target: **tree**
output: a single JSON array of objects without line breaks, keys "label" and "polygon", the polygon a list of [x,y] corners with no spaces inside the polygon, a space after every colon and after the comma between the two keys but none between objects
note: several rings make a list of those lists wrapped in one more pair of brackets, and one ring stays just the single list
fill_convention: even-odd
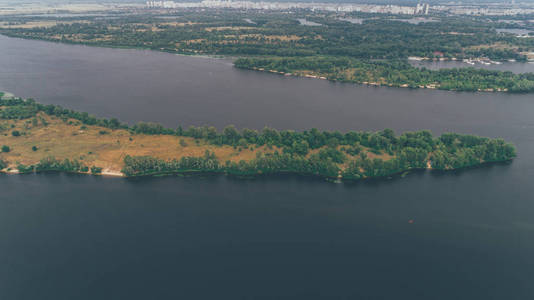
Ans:
[{"label": "tree", "polygon": [[248,145],[248,143],[246,139],[245,138],[241,138],[241,140],[240,138],[237,144],[240,147],[247,147]]},{"label": "tree", "polygon": [[223,130],[223,142],[227,144],[233,144],[237,142],[239,140],[240,136],[239,132],[236,129],[234,125],[228,125],[230,126],[226,126]]},{"label": "tree", "polygon": [[11,151],[9,150],[11,150],[9,146],[5,145],[3,145],[1,150],[3,151],[1,152],[7,153]]},{"label": "tree", "polygon": [[93,166],[90,168],[91,174],[95,175],[97,174],[101,174],[102,172],[102,168],[100,167]]},{"label": "tree", "polygon": [[301,155],[306,155],[309,151],[309,145],[307,141],[303,141],[297,142],[295,141],[293,144],[293,149],[296,154]]}]

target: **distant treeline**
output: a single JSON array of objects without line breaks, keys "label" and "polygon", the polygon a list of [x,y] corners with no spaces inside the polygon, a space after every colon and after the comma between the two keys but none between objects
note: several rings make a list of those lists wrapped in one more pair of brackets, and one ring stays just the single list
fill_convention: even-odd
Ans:
[{"label": "distant treeline", "polygon": [[[109,47],[138,48],[191,55],[220,55],[252,59],[238,59],[234,64],[240,68],[261,68],[289,73],[310,72],[338,81],[409,87],[425,87],[461,91],[491,91],[534,92],[534,75],[464,68],[435,71],[415,68],[406,62],[408,57],[415,56],[436,59],[488,58],[495,60],[507,60],[528,61],[528,54],[534,50],[534,38],[521,38],[496,32],[495,28],[504,24],[490,21],[489,17],[457,16],[452,17],[440,16],[419,24],[408,24],[406,16],[377,14],[347,13],[345,17],[363,18],[361,24],[354,24],[334,13],[296,10],[291,13],[272,11],[248,11],[210,9],[201,11],[175,11],[168,15],[137,14],[110,18],[74,17],[67,22],[48,27],[21,28],[17,26],[0,28],[0,34],[16,37]],[[10,16],[6,21],[11,24],[22,24],[43,20],[37,17]],[[299,23],[298,18],[315,22],[323,26],[304,26]]]},{"label": "distant treeline", "polygon": [[498,71],[470,68],[458,68],[434,70],[423,68],[417,68],[404,61],[395,60],[391,61],[375,60],[358,60],[345,57],[301,57],[275,58],[245,58],[237,59],[234,63],[237,68],[272,70],[287,73],[303,74],[310,73],[325,77],[330,80],[360,83],[372,83],[402,87],[432,87],[445,90],[466,91],[473,91],[486,90],[516,92],[534,92],[534,73],[515,74],[508,71]]},{"label": "distant treeline", "polygon": [[[289,14],[284,12],[266,11],[259,12],[251,11],[221,10],[217,9],[199,12],[185,11],[173,11],[172,16],[177,24],[148,14],[117,16],[113,18],[76,18],[74,23],[59,24],[49,27],[25,28],[2,28],[0,32],[10,36],[103,46],[147,48],[162,51],[190,54],[201,54],[243,56],[345,56],[361,59],[404,59],[410,56],[471,58],[484,56],[493,59],[508,59],[527,60],[521,52],[529,52],[534,46],[534,40],[499,34],[494,29],[495,23],[469,16],[463,17],[439,17],[439,22],[425,22],[417,25],[399,21],[399,16],[366,14],[362,16],[356,13],[346,15],[364,18],[363,24],[355,24],[339,19],[338,14],[322,12],[299,11]],[[318,23],[324,26],[302,26],[296,19],[301,18]],[[12,22],[26,22],[40,19],[16,16],[8,19]]]}]

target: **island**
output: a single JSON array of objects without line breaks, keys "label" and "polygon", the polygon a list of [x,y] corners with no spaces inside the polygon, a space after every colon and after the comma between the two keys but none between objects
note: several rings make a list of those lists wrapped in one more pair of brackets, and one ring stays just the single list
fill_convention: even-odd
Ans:
[{"label": "island", "polygon": [[[477,64],[481,65],[500,64],[511,61],[521,62],[534,61],[534,36],[519,36],[501,31],[511,26],[518,26],[487,17],[475,16],[452,16],[438,15],[421,19],[413,19],[409,16],[355,12],[351,13],[294,9],[288,11],[264,10],[200,9],[183,9],[178,10],[150,9],[104,17],[76,15],[58,18],[51,16],[6,16],[4,22],[0,22],[0,34],[13,37],[106,47],[147,49],[185,55],[207,55],[234,58],[236,67],[273,73],[379,86],[438,89],[456,91],[525,93],[534,92],[534,73],[516,74],[506,71],[480,69],[471,66]],[[466,67],[435,70],[414,66],[414,61],[465,61]],[[509,16],[519,22],[523,16]]]},{"label": "island", "polygon": [[511,161],[516,155],[516,148],[504,140],[452,133],[446,133],[434,138],[429,131],[406,132],[398,136],[390,129],[374,132],[354,132],[322,131],[315,129],[300,132],[267,128],[260,131],[245,128],[240,131],[233,126],[227,126],[220,133],[216,128],[208,126],[170,129],[156,123],[143,122],[130,126],[115,119],[100,119],[85,113],[66,109],[59,106],[39,104],[32,99],[24,99],[0,93],[0,171],[7,173],[27,173],[53,171],[134,177],[138,176],[205,173],[218,173],[240,176],[251,176],[289,173],[321,177],[334,180],[355,180],[377,177],[385,177],[413,170],[452,170],[496,162]]}]

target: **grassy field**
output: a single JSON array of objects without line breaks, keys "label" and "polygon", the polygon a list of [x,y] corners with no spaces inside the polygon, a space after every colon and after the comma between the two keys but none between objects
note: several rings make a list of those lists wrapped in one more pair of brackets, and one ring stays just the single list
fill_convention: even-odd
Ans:
[{"label": "grassy field", "polygon": [[[47,115],[41,112],[37,115],[36,122],[30,119],[22,120],[0,120],[0,147],[4,145],[9,147],[10,151],[6,153],[0,153],[0,158],[8,163],[8,167],[4,171],[16,172],[17,164],[31,165],[38,163],[41,159],[52,156],[59,160],[68,159],[77,159],[88,167],[95,166],[102,168],[105,175],[120,175],[125,155],[136,156],[149,156],[167,160],[185,157],[202,157],[206,150],[212,151],[221,162],[230,161],[238,162],[242,160],[247,161],[254,159],[258,153],[271,153],[282,150],[275,146],[271,147],[253,145],[246,148],[236,147],[226,145],[220,146],[210,144],[203,140],[189,137],[181,137],[170,135],[155,135],[135,134],[123,129],[112,130],[104,127],[82,125],[78,120],[63,120],[56,117]],[[375,154],[364,148],[364,152],[371,158],[391,159],[393,157],[386,154]],[[319,148],[311,151],[308,155],[318,152]],[[12,132],[19,132],[21,136],[14,136]]]},{"label": "grassy field", "polygon": [[[180,158],[186,156],[202,156],[206,150],[212,151],[221,161],[232,160],[230,161],[249,160],[255,157],[257,151],[271,152],[276,149],[257,148],[252,151],[248,149],[235,149],[230,146],[217,146],[205,144],[202,140],[196,140],[192,138],[167,135],[151,135],[133,134],[124,129],[112,130],[96,126],[81,126],[77,120],[69,120],[65,121],[40,113],[38,117],[39,123],[35,125],[30,121],[26,120],[8,121],[4,120],[0,121],[3,130],[0,134],[0,145],[6,145],[10,147],[10,152],[0,154],[1,157],[9,163],[9,167],[15,168],[17,163],[28,165],[34,164],[44,157],[52,156],[58,159],[77,159],[89,166],[103,167],[105,174],[119,174],[123,163],[123,159],[126,155],[137,156],[147,155],[164,159]],[[22,135],[16,137],[11,133],[18,130]],[[42,120],[49,124],[43,126]],[[33,150],[34,145],[38,150]]]}]

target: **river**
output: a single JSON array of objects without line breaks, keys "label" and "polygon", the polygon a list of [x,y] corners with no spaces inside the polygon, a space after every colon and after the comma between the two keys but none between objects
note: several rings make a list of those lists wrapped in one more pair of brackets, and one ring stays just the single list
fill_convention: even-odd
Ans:
[{"label": "river", "polygon": [[435,134],[451,131],[503,138],[517,145],[519,157],[511,163],[448,173],[417,172],[401,178],[334,184],[315,179],[286,176],[239,180],[222,176],[127,179],[58,174],[0,175],[0,299],[406,299],[528,299],[534,295],[534,184],[534,96],[497,93],[461,93],[444,91],[379,88],[281,76],[233,68],[229,60],[180,56],[149,51],[98,48],[0,37],[0,90],[106,117],[115,116],[126,122],[157,121],[171,127],[208,124],[221,128],[227,124],[260,129],[266,125],[282,129],[301,129],[374,130],[392,127],[397,132],[430,128]]}]

